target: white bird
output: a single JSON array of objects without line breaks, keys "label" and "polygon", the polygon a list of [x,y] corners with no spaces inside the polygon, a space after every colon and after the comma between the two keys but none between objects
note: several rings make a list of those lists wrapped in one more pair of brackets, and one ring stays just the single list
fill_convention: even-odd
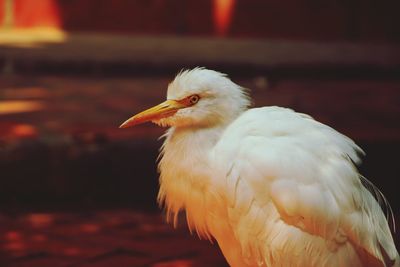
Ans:
[{"label": "white bird", "polygon": [[160,178],[159,203],[165,207],[168,220],[176,222],[178,213],[185,210],[188,227],[202,237],[217,241],[228,263],[232,266],[303,266],[307,267],[318,266],[400,266],[399,256],[394,243],[387,220],[378,202],[387,203],[380,191],[359,174],[354,164],[360,162],[359,155],[364,152],[349,138],[304,114],[280,107],[249,108],[250,100],[245,89],[230,80],[225,74],[203,68],[181,71],[168,87],[167,101],[127,119],[120,127],[124,128],[148,121],[170,127],[166,132],[159,163]]}]

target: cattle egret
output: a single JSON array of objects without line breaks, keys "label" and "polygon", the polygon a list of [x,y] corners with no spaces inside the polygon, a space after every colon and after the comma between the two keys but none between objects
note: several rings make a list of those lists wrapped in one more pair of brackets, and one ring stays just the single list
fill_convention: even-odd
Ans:
[{"label": "cattle egret", "polygon": [[217,241],[226,259],[231,266],[353,266],[399,266],[399,257],[390,231],[389,224],[380,204],[388,205],[381,192],[367,180],[359,174],[354,164],[360,163],[359,155],[364,152],[350,139],[307,115],[286,108],[276,107],[249,108],[250,100],[245,89],[233,82],[224,74],[203,68],[181,71],[168,87],[167,100],[128,119],[119,127],[124,128],[148,121],[169,128],[165,134],[165,141],[162,147],[159,165],[160,177],[159,204],[165,207],[168,221],[176,223],[178,212],[185,211],[188,228],[204,238]]}]

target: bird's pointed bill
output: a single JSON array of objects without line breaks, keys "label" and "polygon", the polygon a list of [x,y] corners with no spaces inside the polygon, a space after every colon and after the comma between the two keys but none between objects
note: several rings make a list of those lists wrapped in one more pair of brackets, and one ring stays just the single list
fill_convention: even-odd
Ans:
[{"label": "bird's pointed bill", "polygon": [[174,100],[168,100],[158,105],[141,112],[133,116],[120,125],[119,128],[126,128],[134,126],[145,122],[157,120],[171,116],[175,114],[179,109],[187,107],[184,103]]}]

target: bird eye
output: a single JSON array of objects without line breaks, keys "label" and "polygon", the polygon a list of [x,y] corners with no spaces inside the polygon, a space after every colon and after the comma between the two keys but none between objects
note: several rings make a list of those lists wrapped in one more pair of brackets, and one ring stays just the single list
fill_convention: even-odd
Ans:
[{"label": "bird eye", "polygon": [[189,97],[190,104],[194,105],[195,104],[199,101],[200,97],[197,95],[193,95]]}]

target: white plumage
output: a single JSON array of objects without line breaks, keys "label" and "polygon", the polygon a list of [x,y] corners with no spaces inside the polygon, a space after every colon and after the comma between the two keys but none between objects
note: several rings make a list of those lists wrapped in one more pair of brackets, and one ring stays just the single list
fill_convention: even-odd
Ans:
[{"label": "white plumage", "polygon": [[178,74],[168,88],[167,101],[130,118],[120,127],[127,127],[150,120],[162,126],[171,126],[166,133],[159,166],[160,174],[160,187],[158,201],[165,206],[168,220],[176,221],[178,212],[185,211],[189,228],[201,237],[216,240],[228,262],[232,266],[400,266],[399,259],[387,221],[378,202],[372,193],[381,194],[375,187],[371,193],[364,185],[372,186],[365,178],[361,177],[353,163],[359,163],[362,151],[352,140],[329,127],[314,120],[310,116],[279,107],[268,107],[248,109],[250,102],[244,89],[234,83],[223,74],[202,68],[196,68]]}]

